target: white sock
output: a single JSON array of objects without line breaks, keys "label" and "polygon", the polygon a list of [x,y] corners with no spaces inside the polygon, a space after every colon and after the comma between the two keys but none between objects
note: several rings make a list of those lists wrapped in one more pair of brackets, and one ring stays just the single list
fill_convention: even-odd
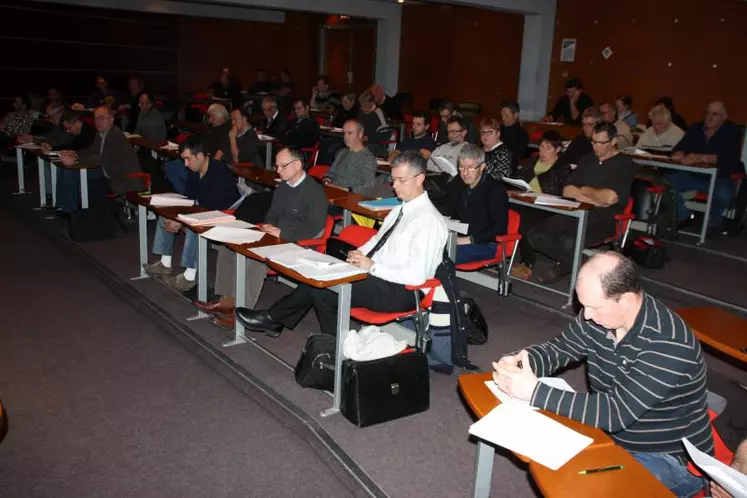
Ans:
[{"label": "white sock", "polygon": [[161,262],[165,267],[170,268],[171,268],[172,264],[172,256],[170,255],[162,255],[161,258]]},{"label": "white sock", "polygon": [[184,276],[186,280],[193,281],[194,281],[196,277],[197,269],[195,268],[186,268],[184,272]]}]

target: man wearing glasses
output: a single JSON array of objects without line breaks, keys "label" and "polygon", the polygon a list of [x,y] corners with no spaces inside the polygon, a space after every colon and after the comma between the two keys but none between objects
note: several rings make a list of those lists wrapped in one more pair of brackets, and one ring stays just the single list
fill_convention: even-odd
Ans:
[{"label": "man wearing glasses", "polygon": [[[599,242],[615,233],[615,215],[621,213],[627,205],[633,180],[637,171],[637,167],[630,157],[619,152],[617,145],[617,129],[612,123],[602,122],[594,127],[591,139],[594,154],[588,154],[581,159],[577,167],[569,177],[563,190],[563,196],[584,203],[592,204],[594,208],[588,213],[586,236],[587,245]],[[544,284],[552,283],[570,273],[572,266],[577,222],[574,218],[562,215],[555,215],[529,230],[528,241],[533,248],[556,262],[549,270],[538,274],[537,281]]]},{"label": "man wearing glasses", "polygon": [[[405,288],[406,285],[420,285],[433,276],[442,259],[447,237],[447,229],[443,217],[433,205],[424,189],[426,167],[424,158],[414,151],[408,151],[393,159],[391,175],[394,190],[403,203],[388,214],[377,234],[361,247],[348,253],[347,262],[368,271],[367,279],[352,283],[351,307],[364,307],[377,312],[403,312],[416,308],[413,293]],[[274,337],[279,335],[284,327],[294,328],[310,308],[314,308],[323,333],[336,335],[337,297],[332,291],[301,284],[288,295],[276,302],[270,309],[253,311],[247,308],[236,308],[237,319],[249,330],[264,332]]]},{"label": "man wearing glasses", "polygon": [[452,116],[448,118],[446,127],[448,135],[448,142],[436,148],[431,155],[427,163],[427,167],[428,171],[440,173],[446,173],[451,177],[457,176],[457,163],[459,155],[463,148],[468,144],[465,140],[467,135],[467,129],[464,124],[463,119],[459,116]]},{"label": "man wearing glasses", "polygon": [[319,125],[316,120],[310,117],[310,109],[309,102],[305,99],[299,99],[293,104],[293,109],[296,119],[284,133],[283,137],[279,138],[284,145],[300,149],[314,147],[319,141],[320,136]]},{"label": "man wearing glasses", "polygon": [[[735,124],[727,120],[728,116],[725,104],[716,100],[708,105],[704,121],[696,123],[689,127],[679,144],[674,147],[672,159],[686,165],[701,164],[715,166],[718,170],[709,220],[708,235],[715,235],[720,229],[722,211],[729,205],[733,195],[733,186],[730,180],[732,174],[744,172],[740,164],[741,142],[741,132]],[[668,173],[667,178],[677,192],[675,204],[678,227],[682,228],[690,223],[690,212],[686,207],[682,193],[692,191],[708,192],[710,176],[682,171]]]},{"label": "man wearing glasses", "polygon": [[601,122],[601,114],[596,107],[590,107],[583,112],[581,121],[583,133],[574,138],[560,157],[564,164],[568,164],[574,167],[579,163],[582,157],[593,152],[593,148],[591,142],[593,132],[596,125]]},{"label": "man wearing glasses", "polygon": [[469,225],[467,236],[458,236],[455,263],[459,264],[493,258],[496,253],[496,236],[506,234],[508,219],[508,198],[502,183],[486,172],[486,162],[485,153],[475,144],[467,144],[459,155],[459,175],[449,184],[446,196],[438,205],[440,213]]},{"label": "man wearing glasses", "polygon": [[[302,155],[298,150],[286,148],[277,153],[275,167],[281,182],[275,190],[270,206],[261,228],[264,232],[290,242],[319,237],[323,231],[326,218],[328,202],[323,187],[304,172]],[[217,268],[215,282],[215,293],[221,297],[215,301],[204,303],[196,300],[195,305],[202,311],[216,315],[212,323],[222,328],[233,329],[234,325],[235,262],[236,258],[234,252],[222,246],[218,251]],[[255,307],[263,287],[267,271],[264,263],[247,259],[246,274],[246,305],[251,308]],[[251,204],[256,194],[247,198],[242,204]],[[236,212],[237,218],[243,219],[241,206]]]}]

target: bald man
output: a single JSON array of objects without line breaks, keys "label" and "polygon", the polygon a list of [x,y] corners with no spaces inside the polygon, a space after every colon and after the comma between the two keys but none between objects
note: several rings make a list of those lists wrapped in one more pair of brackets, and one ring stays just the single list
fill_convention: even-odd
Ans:
[{"label": "bald man", "polygon": [[[627,450],[677,496],[693,496],[705,483],[686,469],[686,452],[680,440],[685,437],[699,449],[712,455],[714,450],[706,402],[706,368],[699,343],[688,325],[661,302],[642,290],[637,268],[632,261],[614,252],[606,252],[593,256],[579,271],[576,291],[583,310],[565,329],[560,336],[549,341],[503,357],[495,364],[493,377],[499,388],[516,398],[528,400],[532,406],[547,410],[604,430],[621,446]],[[537,380],[584,358],[587,362],[590,392],[572,393],[551,387]]]},{"label": "bald man", "polygon": [[[741,131],[733,122],[729,121],[725,103],[715,100],[708,105],[704,121],[696,123],[689,127],[681,141],[674,147],[672,158],[687,165],[706,164],[715,166],[718,170],[709,218],[709,235],[716,235],[720,230],[722,213],[730,204],[734,191],[730,176],[735,173],[744,172],[741,165]],[[708,192],[710,177],[706,175],[680,171],[668,173],[666,177],[677,192],[675,204],[678,228],[684,228],[690,224],[691,212],[687,209],[682,193],[691,191]]]}]

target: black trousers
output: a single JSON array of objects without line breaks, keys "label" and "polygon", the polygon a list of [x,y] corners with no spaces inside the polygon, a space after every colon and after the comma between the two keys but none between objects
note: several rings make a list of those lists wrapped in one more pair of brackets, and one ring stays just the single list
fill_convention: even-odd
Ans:
[{"label": "black trousers", "polygon": [[[555,261],[559,264],[559,271],[561,275],[569,274],[572,268],[578,219],[563,215],[553,215],[545,221],[538,224],[528,231],[528,239],[531,246],[537,251]],[[615,230],[614,212],[609,209],[601,208],[596,208],[587,214],[587,226],[585,242],[585,247],[598,243],[614,234]]]},{"label": "black trousers", "polygon": [[[315,288],[304,284],[301,284],[287,296],[281,299],[272,306],[269,311],[271,317],[282,324],[287,328],[293,329],[300,321],[310,308],[314,307],[323,334],[336,335],[338,300],[337,294],[331,290]],[[403,312],[414,310],[416,306],[415,296],[419,294],[407,289],[403,285],[394,283],[369,275],[366,279],[351,284],[351,307],[364,307],[377,312]]]}]

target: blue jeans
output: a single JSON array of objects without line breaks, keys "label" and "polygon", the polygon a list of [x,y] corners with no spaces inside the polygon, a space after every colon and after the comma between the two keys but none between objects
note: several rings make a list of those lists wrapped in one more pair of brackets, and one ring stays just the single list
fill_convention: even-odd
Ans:
[{"label": "blue jeans", "polygon": [[[159,216],[153,244],[153,253],[157,255],[172,255],[174,242],[177,234],[166,231],[163,225],[165,218]],[[185,235],[185,241],[181,258],[181,266],[185,268],[197,268],[198,235],[187,228]]]},{"label": "blue jeans", "polygon": [[671,491],[678,497],[685,498],[689,498],[693,496],[703,489],[706,481],[702,478],[690,473],[685,465],[673,455],[662,453],[654,453],[630,451],[630,454]]},{"label": "blue jeans", "polygon": [[183,160],[179,159],[166,162],[165,165],[165,169],[166,175],[172,186],[175,192],[184,195],[186,191],[186,186],[188,175],[188,171]]},{"label": "blue jeans", "polygon": [[488,243],[486,244],[479,244],[457,245],[456,259],[455,264],[460,264],[477,261],[495,258],[497,243]]},{"label": "blue jeans", "polygon": [[[666,174],[666,178],[677,191],[675,201],[675,213],[677,220],[684,220],[690,216],[690,212],[687,208],[682,193],[691,191],[708,192],[710,176],[683,171],[677,171]],[[732,199],[734,192],[734,188],[730,178],[723,177],[716,179],[709,220],[709,225],[716,226],[720,224],[723,211],[728,207]]]}]

